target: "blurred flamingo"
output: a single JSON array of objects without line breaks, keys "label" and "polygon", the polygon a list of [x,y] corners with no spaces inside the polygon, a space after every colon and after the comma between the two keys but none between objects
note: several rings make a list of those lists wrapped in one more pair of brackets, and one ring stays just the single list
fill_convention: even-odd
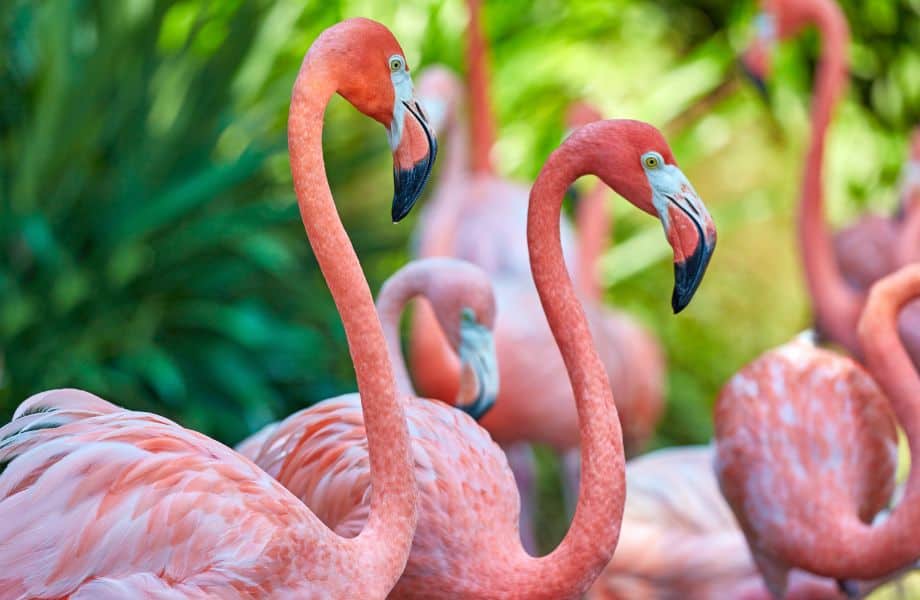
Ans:
[{"label": "blurred flamingo", "polygon": [[[603,121],[578,130],[549,157],[531,193],[526,231],[534,281],[559,351],[563,354],[578,411],[583,471],[574,519],[560,546],[546,557],[534,558],[522,547],[519,537],[519,498],[504,454],[471,418],[442,404],[409,398],[407,406],[420,491],[419,524],[407,566],[392,598],[500,598],[556,599],[580,597],[611,558],[618,535],[625,493],[623,445],[610,383],[592,342],[590,331],[564,262],[558,232],[561,206],[567,186],[583,173],[595,173],[630,202],[661,219],[674,252],[676,283],[681,299],[688,302],[699,283],[715,243],[715,230],[705,208],[677,166],[662,136],[651,126],[633,121]],[[366,518],[369,487],[366,443],[362,435],[312,435],[309,428],[294,427],[303,434],[288,435],[283,424],[265,439],[255,460],[313,508],[327,519],[326,524],[345,535],[358,530]],[[395,339],[397,309],[414,291],[406,286],[386,312]],[[340,412],[327,418],[350,427],[361,425],[359,412]]]},{"label": "blurred flamingo", "polygon": [[[720,491],[712,469],[714,454],[712,447],[690,446],[664,449],[630,460],[627,464],[626,476],[628,493],[619,543],[614,557],[587,595],[588,600],[638,599],[649,600],[708,600],[718,598],[730,598],[736,600],[767,600],[771,597],[752,559],[743,534]],[[815,600],[843,598],[835,581],[798,572],[793,574],[786,596],[787,600]]]},{"label": "blurred flamingo", "polygon": [[920,260],[920,127],[913,134],[908,160],[905,164],[901,180],[898,210],[894,216],[887,217],[875,214],[865,215],[856,223],[836,233],[834,237],[835,254],[842,272],[849,283],[861,290],[866,290],[877,280],[899,267]]},{"label": "blurred flamingo", "polygon": [[[421,256],[450,255],[475,263],[492,276],[498,308],[495,334],[502,385],[494,408],[482,420],[482,424],[506,450],[522,497],[521,524],[525,547],[535,551],[536,544],[532,528],[535,474],[530,442],[548,444],[562,456],[571,482],[577,473],[579,432],[571,388],[564,376],[565,367],[553,344],[552,334],[540,306],[529,270],[524,233],[527,205],[527,188],[496,175],[491,158],[496,128],[489,104],[488,50],[481,26],[481,0],[469,0],[468,65],[469,135],[462,125],[463,85],[442,67],[420,79],[419,96],[425,100],[436,126],[441,125],[450,145],[439,184],[421,219],[416,243]],[[596,282],[590,284],[585,304],[591,331],[617,399],[627,453],[636,453],[648,438],[661,411],[661,358],[657,347],[640,327],[622,315],[605,312],[598,302]],[[458,365],[429,308],[420,305],[413,316],[410,365],[415,384],[422,395],[447,401],[457,396]],[[575,273],[575,240],[568,222],[562,218],[560,234],[569,271]],[[676,295],[672,303],[676,310],[683,307]],[[591,238],[595,246],[603,241]]]},{"label": "blurred flamingo", "polygon": [[[815,25],[821,34],[821,55],[815,78],[815,88],[811,114],[812,134],[802,183],[798,233],[808,288],[814,305],[815,319],[819,332],[844,347],[854,356],[861,357],[855,326],[866,294],[857,287],[899,267],[900,259],[896,254],[899,227],[894,222],[880,217],[866,217],[855,231],[843,234],[838,240],[836,257],[834,241],[823,214],[823,158],[827,131],[833,111],[846,86],[849,31],[844,14],[833,0],[761,0],[764,11],[759,18],[759,36],[745,54],[744,61],[747,70],[760,85],[770,69],[770,51],[777,40],[792,37],[809,25]],[[916,363],[920,365],[920,301],[908,307],[901,316],[902,332],[908,351]],[[905,240],[904,261],[918,258],[919,238]],[[920,229],[919,223],[905,229],[907,236]]]},{"label": "blurred flamingo", "polygon": [[[920,265],[910,265],[874,284],[859,323],[859,336],[871,376],[852,360],[798,341],[771,351],[743,369],[723,389],[716,405],[717,474],[723,491],[741,524],[760,569],[773,593],[781,598],[789,569],[796,568],[836,579],[869,579],[888,576],[920,559],[920,478],[916,467],[920,458],[920,422],[916,399],[920,397],[920,379],[897,333],[897,313],[910,301],[920,297]],[[894,486],[897,441],[891,409],[906,433],[911,452],[911,470],[903,497],[890,514],[876,519],[889,500]]]},{"label": "blurred flamingo", "polygon": [[213,440],[152,414],[122,410],[85,392],[70,389],[47,392],[25,400],[0,436],[0,598],[122,598],[385,597],[404,568],[415,527],[417,497],[406,423],[368,286],[338,215],[324,175],[321,140],[324,108],[335,92],[387,127],[396,165],[393,215],[404,216],[421,191],[436,148],[415,103],[402,49],[384,25],[365,19],[350,19],[325,30],[310,47],[294,87],[289,124],[289,141],[295,188],[308,237],[341,315],[352,353],[360,393],[324,402],[318,410],[328,410],[329,404],[349,404],[364,413],[373,484],[367,526],[351,540],[332,532],[298,499],[250,461]]}]

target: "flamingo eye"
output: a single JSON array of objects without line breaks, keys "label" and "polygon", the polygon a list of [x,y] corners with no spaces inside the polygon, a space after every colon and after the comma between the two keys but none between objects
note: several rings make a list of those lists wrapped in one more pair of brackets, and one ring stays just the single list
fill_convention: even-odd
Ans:
[{"label": "flamingo eye", "polygon": [[650,154],[643,157],[643,163],[647,169],[657,169],[661,164],[661,159],[657,156],[653,154]]},{"label": "flamingo eye", "polygon": [[389,58],[389,67],[392,72],[398,72],[404,70],[405,66],[405,62],[403,58],[399,55],[395,55]]}]

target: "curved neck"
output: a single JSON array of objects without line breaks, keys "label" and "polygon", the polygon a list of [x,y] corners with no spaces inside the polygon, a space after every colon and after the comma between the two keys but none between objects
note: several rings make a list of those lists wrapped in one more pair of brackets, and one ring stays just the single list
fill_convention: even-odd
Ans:
[{"label": "curved neck", "polygon": [[863,523],[854,515],[846,520],[839,539],[845,541],[843,548],[850,550],[838,556],[828,557],[826,552],[809,552],[832,562],[837,573],[827,571],[826,575],[862,579],[871,579],[886,575],[915,561],[920,554],[920,537],[916,533],[920,525],[920,404],[920,379],[898,334],[898,315],[904,305],[920,296],[920,267],[909,267],[883,279],[874,287],[859,327],[867,367],[889,400],[896,416],[907,436],[911,455],[911,469],[904,496],[886,520],[874,526]]},{"label": "curved neck", "polygon": [[585,298],[600,302],[603,290],[598,269],[598,262],[612,234],[613,219],[605,204],[608,187],[601,181],[597,181],[577,208],[578,258],[576,281],[579,290]]},{"label": "curved neck", "polygon": [[481,8],[482,0],[468,0],[469,14],[467,53],[467,74],[471,136],[470,159],[473,173],[491,174],[495,171],[490,158],[495,139],[495,123],[490,104],[488,53],[487,43],[482,28]]},{"label": "curved neck", "polygon": [[409,300],[418,295],[424,287],[423,280],[425,273],[415,270],[410,270],[412,263],[385,282],[378,294],[377,303],[377,311],[382,326],[398,389],[405,396],[416,396],[406,366],[402,349],[400,331],[400,320],[405,307]]},{"label": "curved neck", "polygon": [[859,294],[851,289],[841,274],[835,257],[831,235],[823,210],[823,163],[827,131],[835,107],[841,96],[847,80],[847,63],[846,58],[848,35],[846,23],[838,8],[828,4],[827,8],[816,14],[815,23],[821,32],[822,42],[821,56],[815,77],[816,81],[811,114],[812,128],[801,191],[798,233],[808,287],[814,303],[815,316],[820,329],[854,355],[859,356],[859,345],[856,334],[856,325],[862,300]]},{"label": "curved neck", "polygon": [[549,598],[580,597],[610,560],[616,547],[625,502],[625,465],[621,431],[608,376],[595,349],[584,312],[577,298],[564,261],[560,237],[560,214],[562,201],[568,186],[580,176],[591,172],[594,158],[578,147],[563,145],[550,156],[535,183],[530,196],[527,231],[532,274],[551,330],[564,360],[576,402],[581,441],[581,475],[578,500],[573,520],[565,537],[555,551],[544,557],[525,560],[519,570],[522,584],[534,590],[528,597]]},{"label": "curved neck", "polygon": [[372,486],[369,519],[362,533],[351,541],[361,556],[374,558],[378,578],[383,573],[392,574],[394,583],[404,567],[416,523],[416,487],[405,416],[398,397],[382,331],[369,288],[358,259],[338,215],[325,174],[322,152],[322,130],[325,107],[336,88],[335,78],[324,66],[324,55],[311,51],[305,60],[293,89],[288,128],[291,167],[299,207],[309,241],[342,320],[357,380],[368,442]]}]

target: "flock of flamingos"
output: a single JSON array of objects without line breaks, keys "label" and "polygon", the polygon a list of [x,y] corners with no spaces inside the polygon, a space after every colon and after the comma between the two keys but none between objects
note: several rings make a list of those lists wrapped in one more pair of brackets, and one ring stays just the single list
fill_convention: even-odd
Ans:
[{"label": "flock of flamingos", "polygon": [[[325,30],[310,47],[293,88],[288,129],[291,169],[306,233],[343,321],[359,392],[324,400],[258,432],[234,450],[157,415],[126,410],[80,390],[51,390],[28,398],[0,431],[0,599],[363,598],[676,598],[857,598],[912,568],[920,556],[920,474],[912,469],[905,486],[896,490],[897,427],[904,429],[916,466],[920,459],[920,223],[920,133],[915,137],[897,216],[866,218],[834,236],[822,214],[824,135],[847,83],[848,24],[834,0],[764,0],[757,36],[743,60],[752,77],[768,75],[771,46],[813,25],[822,37],[812,108],[812,131],[800,190],[799,239],[819,337],[842,347],[850,358],[802,336],[761,356],[725,383],[715,409],[715,440],[711,446],[663,450],[626,461],[643,448],[663,410],[663,353],[652,335],[627,316],[603,306],[594,264],[611,232],[603,198],[607,187],[660,222],[674,257],[673,310],[683,310],[700,284],[716,242],[715,224],[657,128],[632,120],[604,120],[589,106],[577,103],[569,113],[570,136],[550,155],[531,189],[497,176],[490,159],[495,127],[489,107],[487,49],[479,23],[480,0],[469,0],[468,82],[437,66],[425,72],[414,90],[403,51],[386,26],[366,19],[348,19]],[[436,191],[421,216],[412,261],[384,285],[375,304],[325,178],[321,139],[325,107],[335,93],[386,127],[394,159],[393,221],[406,217],[427,184],[438,149],[435,134],[446,138]],[[535,556],[532,442],[550,445],[560,454],[572,522],[563,540],[549,555]],[[560,213],[568,187],[589,173],[601,181],[579,204],[574,229]],[[413,313],[409,367],[401,356],[399,322],[406,304],[417,296],[427,300]]]}]

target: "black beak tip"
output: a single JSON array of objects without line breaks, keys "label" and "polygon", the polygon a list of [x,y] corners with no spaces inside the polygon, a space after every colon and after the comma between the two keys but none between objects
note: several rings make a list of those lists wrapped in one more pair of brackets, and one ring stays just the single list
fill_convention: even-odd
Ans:
[{"label": "black beak tip", "polygon": [[480,396],[476,401],[468,405],[459,405],[458,408],[466,413],[476,421],[480,421],[491,409],[494,405],[495,401],[494,397],[488,397]]},{"label": "black beak tip", "polygon": [[436,146],[432,146],[428,155],[409,169],[394,168],[394,193],[391,210],[391,216],[394,223],[398,223],[410,213],[425,187],[430,175],[436,154]]},{"label": "black beak tip", "polygon": [[754,72],[747,64],[745,60],[741,59],[738,62],[741,71],[745,77],[754,87],[759,95],[765,102],[769,102],[769,92],[765,80]]},{"label": "black beak tip", "polygon": [[699,245],[691,256],[682,262],[674,262],[674,273],[675,283],[671,303],[674,314],[679,313],[688,306],[695,294],[703,278],[715,246],[714,243],[703,242]]}]

